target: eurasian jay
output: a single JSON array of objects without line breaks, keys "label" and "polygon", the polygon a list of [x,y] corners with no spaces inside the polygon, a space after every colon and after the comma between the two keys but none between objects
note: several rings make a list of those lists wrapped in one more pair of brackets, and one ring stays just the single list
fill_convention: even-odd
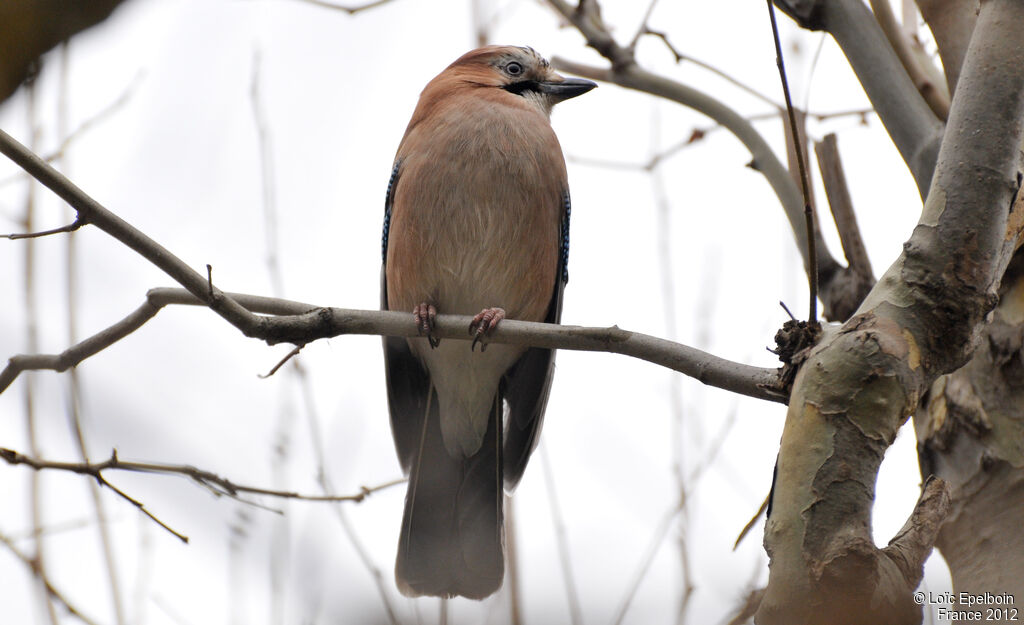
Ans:
[{"label": "eurasian jay", "polygon": [[[558,323],[567,271],[570,204],[564,158],[548,118],[554,104],[592,90],[594,82],[559,76],[532,48],[491,46],[467,52],[426,85],[397,152],[387,192],[383,236],[382,309],[412,311],[423,337],[383,339],[390,419],[398,458],[409,478],[395,570],[397,586],[404,595],[463,596],[480,600],[498,590],[503,580],[503,487],[510,490],[518,483],[538,438],[553,375],[554,351],[497,344],[476,346],[503,318]],[[474,342],[436,340],[430,333],[437,313],[476,315],[470,327]]]}]

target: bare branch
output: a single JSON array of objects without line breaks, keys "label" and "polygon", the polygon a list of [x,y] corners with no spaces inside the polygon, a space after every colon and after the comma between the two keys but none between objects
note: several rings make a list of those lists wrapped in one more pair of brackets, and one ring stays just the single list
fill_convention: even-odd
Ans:
[{"label": "bare branch", "polygon": [[215,288],[211,295],[206,279],[152,239],[108,210],[80,189],[59,172],[5,132],[0,129],[0,151],[61,197],[77,211],[78,218],[96,226],[141,255],[173,278],[216,312],[238,328],[247,336],[254,336],[260,333],[261,320]]},{"label": "bare branch", "polygon": [[949,95],[943,84],[935,82],[915,56],[907,36],[897,21],[888,0],[870,0],[870,5],[877,21],[904,68],[918,90],[929,106],[938,118],[943,121],[948,117],[950,104]]},{"label": "bare branch", "polygon": [[736,87],[776,109],[781,111],[784,107],[768,96],[760,92],[731,75],[708,63],[687,54],[682,53],[670,42],[666,33],[647,28],[640,32],[660,38],[675,58],[677,63],[689,62],[716,75]]},{"label": "bare branch", "polygon": [[765,588],[758,588],[752,590],[745,596],[741,605],[736,608],[733,615],[726,625],[744,625],[751,622],[760,604],[765,592]]},{"label": "bare branch", "polygon": [[[39,313],[36,242],[30,237],[23,246],[25,329],[26,348],[30,351],[39,351]],[[44,514],[42,484],[38,474],[32,474],[29,481],[29,511],[34,537],[34,550],[31,556],[40,579],[48,576],[47,570],[46,543],[41,532],[44,521]],[[24,409],[26,438],[30,453],[39,453],[39,422],[36,416],[35,404],[37,399],[35,385],[29,383],[24,386]],[[29,141],[34,146],[37,142],[41,132],[38,125],[37,80],[31,79],[27,86],[27,104]],[[23,223],[26,231],[32,232],[35,226],[38,186],[30,183],[24,200]],[[53,602],[41,595],[41,604],[50,625],[58,625],[58,619]]]},{"label": "bare branch", "polygon": [[949,483],[932,475],[925,483],[920,497],[911,515],[903,527],[882,551],[893,560],[910,583],[915,587],[922,577],[924,562],[931,553],[940,529],[951,507],[951,495]]},{"label": "bare branch", "polygon": [[10,358],[6,367],[0,373],[0,394],[11,385],[21,372],[31,370],[51,370],[62,372],[115,343],[133,332],[143,325],[159,311],[160,307],[155,307],[147,301],[135,311],[117,323],[71,347],[60,354],[48,355],[39,354],[17,355]]},{"label": "bare branch", "polygon": [[778,31],[774,8],[771,0],[766,0],[771,23],[776,53],[776,61],[781,80],[789,123],[790,133],[801,185],[801,189],[804,205],[803,209],[808,246],[807,263],[808,267],[809,299],[808,323],[817,324],[818,267],[814,217],[808,173],[804,155],[805,140],[797,124],[796,115],[792,103]]},{"label": "bare branch", "polygon": [[78,463],[51,462],[37,459],[6,448],[0,448],[0,458],[12,465],[26,465],[38,471],[45,469],[58,469],[93,476],[100,485],[108,488],[177,538],[183,542],[189,543],[188,537],[176,531],[145,508],[144,504],[113,485],[102,476],[101,472],[105,469],[127,468],[127,470],[142,470],[120,466],[115,452],[110,459],[102,463],[91,464],[86,462]]},{"label": "bare branch", "polygon": [[[63,158],[73,143],[81,137],[125,106],[134,94],[145,75],[141,70],[124,90],[118,98],[96,113],[82,122],[79,126],[62,138],[60,145],[56,149],[42,157],[44,161],[51,162]],[[20,171],[0,181],[0,187],[21,179],[26,176],[28,172]]]},{"label": "bare branch", "polygon": [[685,504],[685,499],[681,497],[676,505],[667,511],[651,537],[646,550],[633,576],[626,593],[616,611],[616,615],[613,621],[613,625],[620,625],[624,620],[639,587],[650,568],[651,564],[661,545],[671,528],[673,520],[683,511]]},{"label": "bare branch", "polygon": [[770,499],[771,495],[770,493],[765,498],[760,506],[753,516],[741,530],[736,539],[733,546],[733,552],[737,549],[739,545],[753,528],[761,517],[766,512]]},{"label": "bare branch", "polygon": [[[238,500],[241,494],[259,495],[285,499],[319,502],[335,502],[348,501],[359,503],[375,492],[406,482],[406,478],[395,479],[372,487],[361,487],[359,493],[348,495],[316,495],[237,484],[212,472],[200,469],[190,465],[180,465],[160,463],[122,461],[114,450],[108,459],[101,462],[61,462],[34,458],[6,448],[0,448],[0,458],[12,465],[24,465],[36,470],[57,470],[92,476],[105,486],[113,488],[104,478],[102,472],[109,470],[157,474],[180,475],[188,478],[217,496],[225,496]],[[121,492],[116,492],[133,501]]]},{"label": "bare branch", "polygon": [[[778,390],[778,370],[756,367],[726,360],[697,349],[668,340],[620,329],[616,326],[605,328],[571,326],[505,319],[488,337],[487,342],[584,351],[601,351],[631,356],[681,372],[706,384],[761,399],[785,403],[787,397]],[[353,334],[417,337],[419,332],[412,315],[393,311],[373,311],[317,307],[299,302],[241,294],[223,294],[251,314],[258,313],[278,316],[260,318],[270,325],[280,323],[289,337],[276,342],[307,343],[317,339]],[[64,371],[128,335],[154,316],[165,304],[205,305],[204,301],[183,290],[162,288],[150,290],[144,304],[123,320],[61,353],[53,355],[18,355],[10,358],[8,365],[0,374],[0,393],[23,371],[32,370]],[[460,315],[438,315],[433,333],[436,338],[464,340],[473,339],[465,332],[472,317]]]},{"label": "bare branch", "polygon": [[16,240],[36,238],[57,234],[74,232],[87,223],[80,218],[76,218],[72,223],[56,228],[48,230],[29,233],[14,233],[1,236],[10,240]]},{"label": "bare branch", "polygon": [[815,148],[825,190],[848,265],[833,274],[831,279],[823,281],[821,298],[824,303],[826,318],[838,321],[844,321],[850,318],[873,287],[876,281],[857,222],[839,155],[836,136],[830,133],[823,141],[816,142]]},{"label": "bare branch", "polygon": [[0,542],[8,548],[14,556],[31,569],[33,575],[39,579],[50,598],[61,604],[68,613],[87,625],[99,625],[97,621],[87,616],[76,606],[69,601],[53,584],[33,559],[21,551],[17,546],[14,539],[0,532]]},{"label": "bare branch", "polygon": [[351,15],[387,4],[393,0],[375,0],[362,5],[348,6],[335,4],[324,0],[299,0],[303,2],[324,8],[341,11]]},{"label": "bare branch", "polygon": [[654,34],[661,37],[664,42],[675,55],[678,61],[680,56],[662,33],[656,33],[649,28],[649,22],[654,9],[658,0],[650,0],[640,25],[630,43],[629,48],[634,50],[640,38],[645,34]]},{"label": "bare branch", "polygon": [[557,546],[560,566],[565,586],[571,625],[582,625],[583,621],[577,585],[573,572],[565,522],[558,496],[551,467],[551,462],[545,444],[539,444],[539,451],[549,507],[555,532],[555,541]]},{"label": "bare branch", "polygon": [[[128,335],[155,315],[160,306],[154,306],[155,296],[167,297],[166,303],[206,305],[237,327],[247,336],[261,338],[269,344],[288,343],[302,345],[317,339],[347,334],[373,334],[414,337],[419,335],[411,314],[385,311],[362,311],[317,307],[270,298],[249,297],[250,309],[236,298],[214,287],[209,277],[202,276],[146,235],[106,209],[4,132],[0,130],[0,150],[67,201],[86,219],[142,255],[182,284],[191,295],[159,289],[149,292],[146,303],[122,321],[58,355],[25,355],[12,357],[0,377],[0,393],[24,370],[52,369],[62,371]],[[785,402],[785,395],[777,390],[777,371],[734,363],[681,344],[612,327],[599,329],[505,320],[489,338],[490,342],[590,351],[607,351],[637,357],[681,372],[708,384],[762,399]],[[471,318],[462,316],[438,317],[436,337],[466,339],[465,330]],[[255,311],[277,316],[261,316]]]},{"label": "bare branch", "polygon": [[268,378],[272,376],[283,366],[289,361],[300,353],[302,347],[301,345],[295,347],[270,370],[267,374],[258,376],[261,378]]},{"label": "bare branch", "polygon": [[909,77],[872,14],[861,0],[812,0],[804,1],[776,0],[775,4],[803,27],[814,30],[825,30],[831,34],[842,49],[895,145],[906,163],[917,184],[920,195],[924,197],[928,192],[944,130],[943,124],[931,110]]},{"label": "bare branch", "polygon": [[[627,170],[652,171],[664,161],[685,149],[696,145],[708,135],[714,132],[726,129],[720,124],[715,124],[702,127],[694,127],[690,134],[684,139],[653,155],[646,161],[637,163],[579,156],[567,155],[567,161],[590,166]],[[865,117],[874,112],[870,109],[855,109],[825,113],[801,113],[805,117],[814,119],[819,122],[842,117],[852,116],[861,118],[862,123],[866,123]],[[771,112],[750,115],[744,118],[749,122],[755,122],[775,119],[783,115],[782,109]]]},{"label": "bare branch", "polygon": [[823,182],[841,242],[845,257],[851,269],[858,273],[873,279],[873,270],[857,222],[838,149],[837,138],[833,132],[814,144]]},{"label": "bare branch", "polygon": [[971,36],[975,26],[978,7],[978,0],[951,2],[944,0],[916,0],[916,4],[935,39],[946,77],[947,86],[950,94],[954,93]]},{"label": "bare branch", "polygon": [[[595,0],[581,3],[579,9],[569,5],[565,0],[548,0],[549,4],[579,30],[589,45],[611,62],[611,68],[596,68],[557,57],[552,58],[553,64],[560,69],[595,80],[608,82],[668,99],[693,109],[711,118],[732,132],[750,152],[752,157],[751,167],[764,175],[782,204],[807,270],[810,270],[808,241],[800,191],[787,170],[763,137],[745,118],[724,103],[696,89],[662,76],[649,72],[638,66],[632,50],[618,44],[602,21]],[[826,267],[837,267],[837,263],[823,246],[819,246],[817,259],[824,273]]]}]

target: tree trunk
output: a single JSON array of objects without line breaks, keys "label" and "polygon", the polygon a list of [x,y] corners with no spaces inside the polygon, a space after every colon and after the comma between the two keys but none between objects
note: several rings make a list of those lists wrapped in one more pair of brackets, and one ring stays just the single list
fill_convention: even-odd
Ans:
[{"label": "tree trunk", "polygon": [[[900,258],[886,272],[853,317],[839,329],[829,332],[812,351],[795,379],[781,445],[772,509],[763,540],[771,561],[769,583],[755,621],[761,625],[786,624],[920,623],[922,609],[912,598],[948,503],[942,481],[931,481],[907,526],[884,549],[875,546],[871,532],[871,511],[878,468],[897,431],[938,377],[967,364],[997,299],[999,283],[1015,249],[1022,222],[1017,211],[1010,211],[1020,185],[1024,110],[1024,46],[1020,46],[1019,25],[1024,23],[1024,3],[1016,0],[986,0],[982,5],[964,64],[922,216]],[[1019,481],[999,480],[996,488],[1013,488]],[[989,558],[985,569],[1007,566]],[[997,516],[988,521],[1010,524]],[[965,512],[965,523],[977,522]]]}]

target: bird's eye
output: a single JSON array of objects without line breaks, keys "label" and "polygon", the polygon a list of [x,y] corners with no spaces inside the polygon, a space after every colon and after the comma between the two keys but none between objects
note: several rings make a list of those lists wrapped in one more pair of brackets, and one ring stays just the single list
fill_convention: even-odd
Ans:
[{"label": "bird's eye", "polygon": [[523,69],[522,65],[517,62],[511,62],[506,65],[505,70],[509,75],[513,76],[517,76],[523,73]]}]

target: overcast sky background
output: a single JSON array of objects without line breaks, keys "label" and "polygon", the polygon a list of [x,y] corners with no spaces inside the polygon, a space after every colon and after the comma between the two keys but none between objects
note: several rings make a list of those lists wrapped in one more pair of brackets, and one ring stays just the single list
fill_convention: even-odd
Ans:
[{"label": "overcast sky background", "polygon": [[[101,25],[72,40],[67,78],[69,127],[74,129],[131,90],[123,106],[75,140],[62,167],[81,188],[201,272],[211,263],[215,284],[227,291],[272,295],[259,146],[250,90],[257,58],[262,107],[270,137],[279,260],[287,299],[366,310],[378,307],[382,203],[394,153],[423,85],[475,43],[468,0],[399,1],[353,16],[296,0],[131,0]],[[627,594],[654,533],[679,500],[671,465],[680,457],[689,487],[685,511],[659,548],[622,622],[643,624],[674,623],[681,581],[679,541],[685,541],[695,588],[687,614],[690,623],[716,623],[768,574],[759,525],[735,553],[731,543],[768,493],[785,407],[732,395],[643,362],[606,354],[561,352],[541,446],[514,497],[523,607],[527,623],[569,622],[543,459],[549,457],[585,623],[612,623]],[[572,245],[563,324],[619,327],[676,340],[733,360],[773,368],[776,360],[765,349],[786,317],[778,302],[805,316],[806,284],[788,225],[773,193],[738,140],[720,130],[666,160],[655,177],[635,169],[599,167],[579,159],[639,164],[712,122],[677,105],[606,84],[556,108],[552,120],[568,160],[573,202]],[[313,433],[325,451],[329,478],[340,494],[400,477],[388,426],[379,337],[342,337],[309,345],[299,358],[313,392],[309,403],[288,370],[260,379],[290,348],[251,341],[206,309],[166,308],[142,329],[79,366],[84,427],[91,456],[196,465],[240,483],[318,493]],[[385,623],[381,597],[331,505],[261,499],[285,516],[217,497],[181,478],[113,473],[106,476],[192,542],[187,546],[105,491],[128,622],[153,625],[188,623]],[[836,131],[857,213],[877,276],[894,261],[917,220],[921,203],[909,174],[874,115],[811,122],[812,138]],[[761,2],[661,2],[649,22],[679,49],[782,101],[765,4]],[[85,477],[48,473],[44,477],[48,568],[54,584],[96,621],[115,622]],[[149,288],[175,285],[153,266],[97,229],[77,232],[77,320],[82,337],[96,332],[138,308]],[[817,114],[869,107],[840,50],[826,37],[812,75],[811,60],[823,36],[801,31],[780,15],[794,97]],[[24,393],[32,383],[42,456],[63,461],[78,458],[68,427],[68,375],[45,372],[21,378],[0,397],[0,445],[27,452]],[[399,486],[343,508],[402,623],[437,621],[437,600],[405,600],[391,577],[405,486]],[[543,2],[514,0],[493,5],[492,42],[532,46],[542,54],[605,65]],[[879,480],[874,519],[876,540],[884,545],[905,521],[917,498],[920,478],[909,424],[887,454]],[[41,351],[58,352],[68,347],[64,235],[35,240]],[[25,351],[24,241],[0,241],[0,358]],[[691,63],[677,64],[661,41],[647,37],[637,49],[641,65],[709,92],[747,116],[770,112],[769,106]],[[29,550],[28,469],[0,469],[0,530]],[[9,622],[41,622],[25,565],[0,548],[0,603]],[[56,148],[60,58],[50,53],[38,86],[39,153]],[[0,162],[0,232],[18,231],[27,187],[7,160]],[[450,623],[507,622],[508,600],[504,593],[484,602],[451,601]],[[634,35],[647,3],[604,0],[604,17],[621,43]],[[0,126],[27,144],[29,107],[24,91],[0,106]],[[68,210],[40,188],[35,212],[39,229],[70,222]],[[924,582],[932,591],[950,588],[946,566],[934,555]],[[756,124],[783,159],[782,125],[776,117]],[[842,256],[827,212],[820,217],[835,257]],[[669,263],[659,253],[659,236],[669,242]]]}]

